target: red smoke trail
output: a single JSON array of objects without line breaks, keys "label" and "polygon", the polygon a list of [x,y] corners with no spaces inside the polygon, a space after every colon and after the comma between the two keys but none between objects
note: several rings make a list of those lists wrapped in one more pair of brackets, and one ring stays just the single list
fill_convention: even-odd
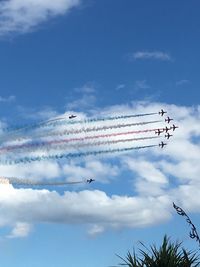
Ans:
[{"label": "red smoke trail", "polygon": [[[136,123],[118,124],[114,125],[102,126],[89,127],[87,128],[83,127],[77,130],[77,129],[58,131],[44,133],[38,134],[37,133],[33,136],[36,138],[44,137],[59,136],[74,134],[79,134],[83,132],[86,133],[98,131],[102,131],[120,128],[135,126],[141,126],[155,123],[162,122],[161,120],[158,120],[156,121],[140,122]],[[21,140],[30,139],[30,136],[12,136],[12,140]],[[156,129],[154,130],[159,130],[157,129]]]},{"label": "red smoke trail", "polygon": [[[59,140],[48,141],[32,143],[17,145],[7,146],[0,148],[0,152],[6,152],[18,149],[33,148],[37,148],[52,145],[65,143],[81,141],[96,139],[101,138],[106,138],[126,135],[137,134],[143,133],[154,132],[159,129],[145,129],[147,130],[130,131],[126,132],[114,133],[108,134],[104,134],[89,136],[76,138],[72,138]],[[143,138],[141,139],[134,139],[136,140],[143,140]],[[145,138],[146,139],[150,137]],[[153,137],[149,138],[152,139],[152,138]]]},{"label": "red smoke trail", "polygon": [[141,141],[154,139],[161,138],[157,136],[152,136],[154,137],[145,137],[139,138],[121,139],[114,140],[100,141],[96,142],[82,143],[77,143],[74,145],[59,145],[52,147],[46,147],[43,149],[52,150],[64,150],[69,148],[73,148],[78,147],[76,148],[87,147],[95,146],[108,145],[112,145],[120,143],[130,142],[137,141]]}]

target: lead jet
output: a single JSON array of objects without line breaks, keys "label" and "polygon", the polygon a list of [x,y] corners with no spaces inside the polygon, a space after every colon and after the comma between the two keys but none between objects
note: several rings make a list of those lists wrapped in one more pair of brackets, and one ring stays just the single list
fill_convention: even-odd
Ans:
[{"label": "lead jet", "polygon": [[174,135],[171,135],[168,133],[164,136],[168,139]]},{"label": "lead jet", "polygon": [[170,127],[174,132],[177,127],[178,129],[178,126],[175,126],[174,123],[172,127]]},{"label": "lead jet", "polygon": [[170,121],[174,120],[168,117],[165,119],[165,122],[170,123]]},{"label": "lead jet", "polygon": [[164,130],[157,129],[155,132],[155,134],[158,134],[158,137],[163,131]]},{"label": "lead jet", "polygon": [[96,180],[92,179],[87,179],[87,183],[90,183]]},{"label": "lead jet", "polygon": [[167,145],[166,143],[162,142],[160,144],[159,142],[159,147],[163,148],[163,147]]},{"label": "lead jet", "polygon": [[162,129],[164,130],[163,131],[167,132],[166,133],[170,130],[171,130],[171,126],[170,128],[166,127]]},{"label": "lead jet", "polygon": [[160,112],[159,110],[159,115],[163,116],[165,113],[168,113],[162,109],[161,110]]},{"label": "lead jet", "polygon": [[72,114],[72,115],[69,116],[69,119],[72,119],[77,117],[77,116]]}]

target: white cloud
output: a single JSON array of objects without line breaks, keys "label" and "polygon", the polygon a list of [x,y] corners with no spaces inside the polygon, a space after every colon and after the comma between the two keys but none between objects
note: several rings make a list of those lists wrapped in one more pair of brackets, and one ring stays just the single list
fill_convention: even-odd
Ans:
[{"label": "white cloud", "polygon": [[95,105],[96,101],[96,96],[94,95],[89,94],[88,96],[88,94],[84,94],[83,96],[75,100],[71,101],[68,104],[67,102],[66,108],[69,110],[83,109],[87,109],[91,108]]},{"label": "white cloud", "polygon": [[32,165],[23,164],[18,166],[16,165],[10,165],[12,166],[4,165],[0,165],[0,176],[11,177],[16,177],[30,179],[42,180],[43,179],[51,179],[60,176],[62,172],[60,168],[59,167],[58,163],[54,162],[34,162],[30,164]]},{"label": "white cloud", "polygon": [[125,88],[127,86],[124,84],[121,84],[117,85],[118,86],[114,89],[116,90],[120,90]]},{"label": "white cloud", "polygon": [[172,59],[170,55],[168,53],[160,51],[140,51],[136,52],[130,55],[130,59],[136,59],[134,60],[145,59],[150,59],[164,61],[171,61]]},{"label": "white cloud", "polygon": [[88,234],[91,236],[95,236],[102,233],[103,231],[104,233],[104,229],[105,230],[103,226],[96,224],[95,224],[89,229]]},{"label": "white cloud", "polygon": [[[69,110],[92,109],[95,104],[97,99],[96,94],[96,87],[95,82],[88,82],[83,85],[84,86],[78,87],[73,89],[73,93],[77,93],[71,97],[73,99],[67,99],[67,103],[66,108]],[[77,98],[74,97],[77,96]]]},{"label": "white cloud", "polygon": [[85,162],[85,164],[83,167],[73,164],[64,165],[63,168],[63,172],[68,178],[71,181],[76,180],[89,179],[91,178],[96,180],[94,181],[106,182],[116,176],[119,175],[120,171],[119,167],[115,166],[113,166],[110,164],[91,159],[91,160]]},{"label": "white cloud", "polygon": [[10,234],[11,235],[6,236],[9,238],[20,238],[28,236],[28,235],[30,232],[32,228],[33,227],[29,224],[21,222],[17,222],[15,226]]},{"label": "white cloud", "polygon": [[31,30],[39,24],[47,20],[48,18],[53,17],[60,15],[64,15],[67,12],[74,7],[78,6],[80,4],[80,0],[58,0],[54,1],[50,0],[8,0],[0,2],[0,34],[3,35],[8,33],[17,32],[22,33],[27,32]]},{"label": "white cloud", "polygon": [[[90,191],[86,190],[78,192],[67,192],[62,196],[55,192],[50,192],[46,190],[37,190],[27,189],[29,190],[21,189],[16,190],[10,185],[0,185],[0,192],[1,210],[0,226],[11,224],[15,221],[17,222],[22,221],[28,223],[40,223],[44,222],[55,223],[98,225],[98,230],[103,231],[103,228],[113,228],[117,229],[123,227],[137,227],[150,225],[170,218],[170,214],[166,209],[169,204],[169,198],[164,196],[152,197],[133,197],[112,195],[111,197],[104,192],[98,190]],[[20,225],[14,230],[13,235],[25,234],[27,228]],[[97,232],[96,226],[92,231],[92,233]]]},{"label": "white cloud", "polygon": [[[46,222],[54,223],[79,224],[84,224],[91,228],[88,234],[95,235],[109,228],[140,227],[160,223],[169,219],[172,212],[172,202],[179,204],[188,211],[200,212],[200,199],[198,198],[199,178],[200,169],[199,165],[200,151],[199,145],[200,141],[200,107],[190,107],[171,105],[162,103],[134,102],[130,105],[118,105],[93,111],[93,115],[100,117],[125,114],[135,114],[157,112],[162,108],[168,111],[168,115],[174,119],[173,123],[179,126],[173,134],[173,138],[168,142],[168,146],[163,149],[157,148],[138,151],[128,154],[119,154],[104,156],[103,160],[99,157],[90,157],[86,159],[58,163],[52,162],[41,162],[16,166],[0,166],[0,174],[7,176],[28,176],[23,178],[48,179],[60,177],[77,180],[88,178],[93,178],[99,182],[95,184],[96,189],[100,182],[115,182],[115,176],[123,184],[126,174],[132,178],[133,189],[135,189],[132,194],[124,195],[107,194],[99,190],[89,191],[79,187],[80,192],[73,192],[67,191],[62,195],[47,190],[15,189],[10,185],[0,185],[0,227],[20,222],[30,224]],[[109,159],[116,160],[114,165]],[[142,120],[146,118],[140,118],[133,121]],[[156,145],[159,140],[153,141]],[[165,120],[155,115],[158,119]],[[81,128],[76,125],[76,129]]]},{"label": "white cloud", "polygon": [[91,82],[89,82],[85,84],[81,87],[78,87],[74,89],[75,92],[87,94],[95,93],[96,91],[94,84]]}]

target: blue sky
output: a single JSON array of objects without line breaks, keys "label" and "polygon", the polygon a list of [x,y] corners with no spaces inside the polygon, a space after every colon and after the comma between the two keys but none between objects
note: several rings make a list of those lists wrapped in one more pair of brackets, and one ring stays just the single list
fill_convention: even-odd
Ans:
[{"label": "blue sky", "polygon": [[50,180],[54,179],[77,180],[90,177],[97,179],[94,183],[66,187],[31,188],[8,185],[0,185],[1,216],[0,223],[1,262],[4,267],[56,267],[72,266],[97,267],[113,265],[119,262],[114,253],[123,255],[140,241],[159,243],[165,233],[176,239],[183,240],[186,246],[193,249],[198,247],[188,236],[189,229],[185,221],[176,214],[171,204],[174,200],[190,215],[198,229],[200,202],[198,198],[199,178],[200,135],[199,80],[199,51],[200,35],[199,2],[178,1],[110,0],[57,0],[55,4],[48,0],[32,0],[26,1],[7,0],[0,3],[0,74],[0,115],[1,129],[14,125],[34,122],[74,113],[80,118],[113,116],[151,112],[157,112],[163,107],[179,126],[166,149],[147,150],[82,159],[41,162],[36,162],[22,165],[0,166],[0,176],[17,177],[37,180]]}]

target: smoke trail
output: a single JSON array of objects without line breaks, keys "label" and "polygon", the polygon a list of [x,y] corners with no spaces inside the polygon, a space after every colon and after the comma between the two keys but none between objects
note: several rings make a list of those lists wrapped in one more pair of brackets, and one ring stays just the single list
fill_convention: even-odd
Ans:
[{"label": "smoke trail", "polygon": [[74,145],[70,144],[72,145],[66,144],[68,145],[57,145],[54,147],[46,147],[44,148],[48,150],[62,150],[72,148],[78,148],[89,147],[105,145],[114,145],[114,144],[130,142],[137,141],[142,141],[147,140],[161,138],[157,136],[152,136],[154,137],[147,137],[137,138],[121,139],[115,140],[99,141],[95,142],[81,143],[77,143]]},{"label": "smoke trail", "polygon": [[138,150],[148,148],[156,147],[159,145],[147,145],[145,146],[141,146],[133,147],[118,149],[113,149],[101,150],[84,152],[74,153],[60,154],[44,156],[28,157],[29,156],[14,160],[10,159],[11,160],[1,160],[0,163],[2,165],[12,165],[24,163],[30,163],[35,161],[52,160],[67,159],[83,157],[91,156],[95,156],[103,154],[110,154],[122,152],[126,152],[134,150]]},{"label": "smoke trail", "polygon": [[109,121],[117,120],[122,119],[126,119],[139,117],[150,116],[158,114],[157,112],[154,112],[150,113],[139,114],[127,115],[113,116],[102,118],[94,118],[82,120],[76,121],[59,121],[55,122],[55,124],[53,123],[50,125],[55,126],[59,124],[80,124],[96,122]]},{"label": "smoke trail", "polygon": [[[37,142],[25,144],[18,145],[14,145],[2,147],[0,149],[0,153],[5,152],[14,151],[12,150],[17,150],[21,149],[23,152],[23,149],[29,149],[29,148],[33,150],[36,149],[43,147],[45,147],[60,144],[81,141],[90,140],[94,139],[105,138],[130,135],[134,134],[150,132],[157,130],[155,129],[149,129],[151,130],[146,129],[148,130],[134,131],[124,132],[107,134],[103,134],[90,136],[75,138],[64,139],[58,140]],[[146,140],[150,139],[159,138],[156,136],[153,137],[149,137],[133,138],[132,140],[138,141],[139,140]],[[81,145],[82,144],[79,144],[79,148]],[[47,148],[49,149],[51,147]]]},{"label": "smoke trail", "polygon": [[[134,123],[120,124],[104,126],[86,127],[88,128],[83,127],[79,129],[77,129],[58,131],[50,132],[46,133],[36,134],[35,138],[48,137],[57,136],[61,136],[73,134],[88,133],[90,132],[103,131],[121,128],[136,126],[142,126],[150,124],[154,124],[156,123],[163,122],[160,120],[155,121],[142,122]],[[19,137],[15,137],[11,139],[14,140],[19,140],[17,141],[29,139],[31,138],[28,136],[23,136]],[[146,130],[135,131],[135,133],[142,133],[154,131],[158,130],[158,128],[154,129]],[[159,129],[162,130],[162,128]]]},{"label": "smoke trail", "polygon": [[78,184],[87,183],[87,181],[83,181],[65,182],[36,182],[32,180],[18,178],[10,177],[0,177],[0,184],[5,184],[22,185],[40,186],[60,186],[69,185]]},{"label": "smoke trail", "polygon": [[[72,148],[78,148],[87,147],[104,145],[108,145],[120,143],[135,141],[141,141],[155,139],[160,138],[160,136],[152,136],[148,137],[134,138],[129,139],[125,139],[111,140],[94,142],[82,143],[69,144],[67,143],[61,144],[63,145],[54,144],[54,146],[46,145],[43,147],[31,147],[30,150],[26,151],[27,152],[32,152],[37,151],[37,150],[42,148],[44,150],[42,151],[58,150],[62,150]],[[25,152],[23,148],[22,150],[18,151],[20,154],[20,152],[24,153]],[[12,150],[11,152],[13,152]]]},{"label": "smoke trail", "polygon": [[53,126],[53,127],[60,124],[65,124],[69,125],[76,124],[80,124],[96,122],[105,121],[111,121],[121,119],[125,119],[139,117],[149,116],[159,114],[156,112],[151,112],[153,113],[148,113],[131,115],[127,115],[113,116],[102,118],[94,118],[76,121],[69,121],[68,119],[62,118],[55,119],[49,120],[46,122],[41,122],[28,125],[15,126],[13,127],[4,129],[5,132],[9,132],[14,133],[18,131],[29,130],[35,129],[36,128]]}]

